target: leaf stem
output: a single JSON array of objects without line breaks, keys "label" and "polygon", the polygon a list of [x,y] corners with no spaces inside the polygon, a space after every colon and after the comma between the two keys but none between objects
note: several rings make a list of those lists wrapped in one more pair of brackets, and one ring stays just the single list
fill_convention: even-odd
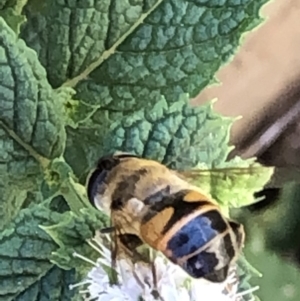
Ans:
[{"label": "leaf stem", "polygon": [[50,163],[51,162],[48,158],[44,157],[39,154],[29,145],[22,141],[18,135],[1,121],[0,120],[0,125],[9,135],[12,139],[13,139],[21,146],[33,157],[39,162],[44,169],[46,169]]},{"label": "leaf stem", "polygon": [[85,78],[100,65],[107,59],[116,51],[117,47],[121,45],[128,36],[141,24],[142,24],[146,17],[152,13],[162,2],[164,0],[158,0],[156,4],[150,9],[149,9],[147,13],[143,13],[140,17],[125,34],[118,39],[115,44],[113,44],[111,48],[103,52],[103,54],[97,60],[92,63],[79,75],[65,82],[62,86],[63,87],[75,87],[78,83],[79,82]]},{"label": "leaf stem", "polygon": [[66,201],[70,207],[71,211],[75,213],[76,214],[80,214],[81,209],[89,207],[90,205],[85,199],[81,192],[78,190],[80,190],[84,191],[84,187],[80,184],[75,182],[74,181],[71,176],[66,179],[62,185],[60,190]]}]

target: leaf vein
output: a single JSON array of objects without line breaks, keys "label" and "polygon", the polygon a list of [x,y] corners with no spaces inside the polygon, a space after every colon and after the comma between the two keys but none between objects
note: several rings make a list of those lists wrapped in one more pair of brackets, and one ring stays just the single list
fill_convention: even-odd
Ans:
[{"label": "leaf vein", "polygon": [[157,0],[156,4],[153,5],[153,6],[147,13],[141,14],[140,18],[132,25],[130,29],[113,44],[108,50],[104,51],[102,55],[97,60],[92,63],[79,75],[65,82],[62,86],[63,87],[73,87],[77,85],[80,81],[88,77],[89,74],[93,71],[112,55],[116,50],[124,41],[139,25],[143,23],[146,17],[150,14],[161,4],[163,0]]}]

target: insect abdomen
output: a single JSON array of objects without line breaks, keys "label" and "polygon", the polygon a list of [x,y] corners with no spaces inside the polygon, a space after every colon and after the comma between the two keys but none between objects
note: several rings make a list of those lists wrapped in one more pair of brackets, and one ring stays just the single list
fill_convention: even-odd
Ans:
[{"label": "insect abdomen", "polygon": [[185,202],[184,197],[190,192],[187,190],[183,190],[178,192],[167,195],[162,195],[161,200],[154,202],[150,202],[146,213],[143,217],[141,223],[141,234],[145,242],[155,249],[165,249],[165,246],[158,246],[168,241],[170,236],[173,236],[172,231],[177,231],[178,227],[177,223],[183,221],[186,225],[187,221],[186,218],[191,219],[191,214],[195,214],[196,211],[204,205],[209,203],[204,199],[199,198],[199,202]]},{"label": "insect abdomen", "polygon": [[[173,235],[170,239],[167,244],[167,250],[172,251],[173,257],[180,258],[191,254],[202,248],[210,242],[214,238],[218,235],[226,230],[227,225],[220,215],[218,211],[212,210],[199,215],[195,217],[186,224]],[[214,221],[218,221],[217,223]]]},{"label": "insect abdomen", "polygon": [[211,210],[201,214],[192,219],[174,234],[168,241],[165,249],[161,251],[173,262],[179,265],[193,278],[204,278],[213,282],[221,282],[226,279],[229,265],[235,257],[236,251],[232,235],[232,230],[228,224],[217,210]]},{"label": "insect abdomen", "polygon": [[164,253],[167,258],[180,266],[193,278],[204,278],[214,282],[220,282],[225,280],[227,276],[229,265],[237,253],[233,245],[233,232],[228,221],[224,218],[215,204],[211,203],[209,199],[194,191],[184,190],[173,194],[171,194],[150,207],[142,222],[141,231],[144,241],[156,249]]}]

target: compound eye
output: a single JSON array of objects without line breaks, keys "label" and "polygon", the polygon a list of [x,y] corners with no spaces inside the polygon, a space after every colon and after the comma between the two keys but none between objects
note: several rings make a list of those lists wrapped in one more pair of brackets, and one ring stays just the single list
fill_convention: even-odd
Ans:
[{"label": "compound eye", "polygon": [[96,206],[95,201],[99,192],[99,189],[101,185],[104,181],[107,175],[107,171],[103,169],[100,169],[96,168],[90,175],[88,178],[87,183],[87,195],[90,202],[95,208]]},{"label": "compound eye", "polygon": [[91,173],[88,177],[87,182],[87,192],[88,198],[91,204],[95,207],[96,207],[95,201],[98,193],[99,194],[100,193],[99,188],[101,187],[105,180],[107,176],[109,171],[110,171],[116,166],[120,163],[120,159],[117,157],[112,156],[114,155],[107,155],[109,156],[101,157],[98,162],[96,169],[93,171]]},{"label": "compound eye", "polygon": [[117,165],[119,160],[113,157],[104,157],[106,158],[102,158],[98,161],[97,168],[97,169],[101,170],[105,170],[109,171],[110,170],[115,166]]},{"label": "compound eye", "polygon": [[110,170],[119,164],[122,159],[131,158],[140,158],[139,156],[132,154],[128,153],[116,152],[118,153],[108,155],[108,156],[101,157],[98,162],[97,167],[99,169],[107,170],[108,171]]},{"label": "compound eye", "polygon": [[96,169],[88,176],[87,183],[87,192],[88,198],[91,204],[95,207],[97,207],[95,201],[99,193],[103,195],[104,191],[100,191],[100,187],[104,187],[104,181],[105,181],[107,177],[109,172],[119,164],[123,160],[121,159],[130,158],[138,158],[138,156],[130,154],[124,153],[120,153],[118,154],[112,154],[105,156],[101,157],[98,161]]}]

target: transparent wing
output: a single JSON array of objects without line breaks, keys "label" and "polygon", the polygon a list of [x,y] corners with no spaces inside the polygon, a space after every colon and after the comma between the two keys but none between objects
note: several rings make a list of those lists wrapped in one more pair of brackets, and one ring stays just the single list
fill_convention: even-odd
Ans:
[{"label": "transparent wing", "polygon": [[250,175],[261,174],[261,172],[265,170],[266,167],[258,166],[250,166],[248,167],[229,167],[206,169],[194,169],[186,171],[182,171],[179,173],[185,177],[185,178],[189,178],[191,180],[195,179],[199,179],[201,177],[205,178],[213,176],[216,177],[222,178],[224,179],[237,176],[243,176]]},{"label": "transparent wing", "polygon": [[221,167],[209,168],[198,166],[195,169],[179,172],[189,182],[199,187],[207,193],[221,205],[229,207],[239,207],[251,204],[256,201],[253,194],[261,189],[269,180],[273,172],[273,168],[263,166],[251,159],[243,161],[239,158],[235,158],[234,160],[226,162]]}]

